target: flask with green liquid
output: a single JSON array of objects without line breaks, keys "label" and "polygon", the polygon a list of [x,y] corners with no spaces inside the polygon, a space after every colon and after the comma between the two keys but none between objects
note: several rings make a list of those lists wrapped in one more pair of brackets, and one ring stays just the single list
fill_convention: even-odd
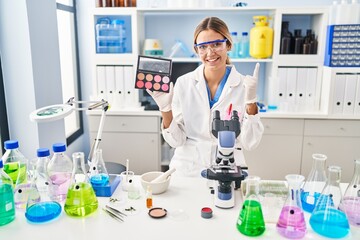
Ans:
[{"label": "flask with green liquid", "polygon": [[5,225],[11,222],[15,219],[15,209],[14,196],[12,180],[4,171],[3,168],[3,162],[0,158],[0,226]]},{"label": "flask with green liquid", "polygon": [[98,207],[98,201],[96,197],[95,192],[92,186],[86,173],[85,166],[85,160],[83,152],[76,152],[72,154],[73,162],[73,170],[71,178],[70,186],[69,186],[65,203],[64,208],[65,211],[68,215],[78,217],[83,217],[88,215],[96,211]]},{"label": "flask with green liquid", "polygon": [[249,236],[258,236],[262,234],[265,230],[265,224],[262,211],[261,205],[258,197],[259,191],[260,178],[256,176],[248,176],[246,180],[246,191],[245,200],[242,207],[240,214],[237,221],[237,229],[243,234]]}]

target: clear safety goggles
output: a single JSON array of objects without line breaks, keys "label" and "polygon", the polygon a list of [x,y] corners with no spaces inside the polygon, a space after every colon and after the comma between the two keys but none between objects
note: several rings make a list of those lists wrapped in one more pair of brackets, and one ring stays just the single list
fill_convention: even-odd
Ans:
[{"label": "clear safety goggles", "polygon": [[224,50],[226,47],[226,43],[227,39],[223,39],[219,40],[215,40],[213,41],[203,42],[198,44],[194,44],[194,45],[197,49],[198,53],[201,55],[205,54],[209,51],[207,50],[210,49],[214,52],[216,52]]}]

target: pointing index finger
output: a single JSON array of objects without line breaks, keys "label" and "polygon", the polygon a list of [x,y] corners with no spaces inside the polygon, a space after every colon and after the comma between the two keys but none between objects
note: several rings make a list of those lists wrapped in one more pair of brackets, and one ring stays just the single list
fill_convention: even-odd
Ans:
[{"label": "pointing index finger", "polygon": [[254,69],[253,76],[254,78],[258,78],[258,74],[260,66],[259,62],[258,64],[257,62]]}]

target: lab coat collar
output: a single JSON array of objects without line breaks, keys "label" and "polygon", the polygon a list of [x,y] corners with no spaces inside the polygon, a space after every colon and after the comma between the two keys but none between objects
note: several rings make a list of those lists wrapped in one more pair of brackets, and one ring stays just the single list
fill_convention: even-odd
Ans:
[{"label": "lab coat collar", "polygon": [[[242,82],[243,76],[238,72],[237,71],[233,65],[231,65],[231,70],[226,83],[221,94],[218,102],[214,104],[213,108],[217,106],[224,98],[224,97],[228,95],[229,91],[234,87],[239,85]],[[194,77],[196,87],[199,93],[203,99],[204,101],[208,102],[208,97],[206,87],[206,81],[204,77],[203,70],[204,72],[204,65],[202,64],[193,72],[195,73]]]}]

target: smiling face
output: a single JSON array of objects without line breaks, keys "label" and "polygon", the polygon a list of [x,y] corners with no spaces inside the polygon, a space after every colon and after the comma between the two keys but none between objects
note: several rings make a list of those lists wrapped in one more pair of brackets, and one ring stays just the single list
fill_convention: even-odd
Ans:
[{"label": "smiling face", "polygon": [[[197,51],[201,60],[205,66],[209,70],[213,70],[221,68],[224,68],[226,65],[228,46],[225,41],[224,43],[217,43],[219,44],[223,44],[223,47],[221,47],[217,49],[212,48],[211,45],[207,47],[205,52],[200,54],[199,51]],[[221,34],[213,30],[209,29],[210,30],[205,30],[200,32],[197,37],[196,39],[196,43],[199,44],[206,42],[209,42],[217,40],[222,40],[226,38]]]}]

